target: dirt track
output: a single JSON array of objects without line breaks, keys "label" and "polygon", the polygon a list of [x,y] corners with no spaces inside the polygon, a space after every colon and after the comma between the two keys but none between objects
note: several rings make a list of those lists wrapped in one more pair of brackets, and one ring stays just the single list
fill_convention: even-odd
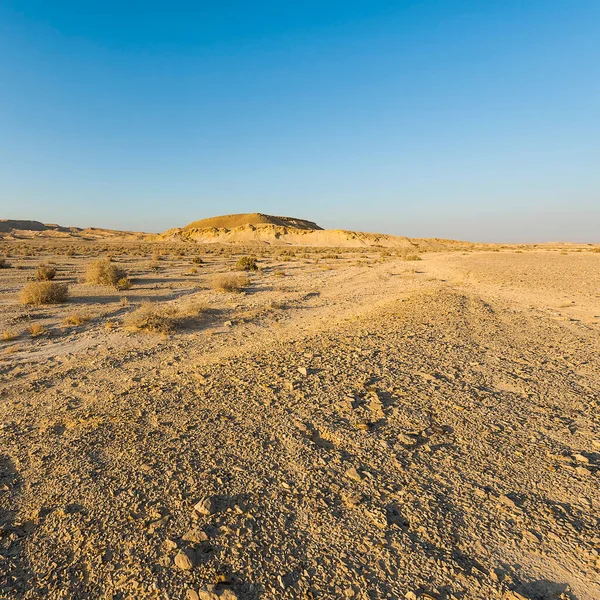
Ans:
[{"label": "dirt track", "polygon": [[[600,599],[600,254],[587,253],[486,253],[429,255],[416,264],[394,259],[369,267],[349,265],[321,272],[298,266],[276,291],[257,278],[254,293],[232,301],[233,312],[218,313],[202,332],[184,332],[169,338],[90,329],[78,339],[48,339],[4,359],[0,383],[0,598],[196,598],[398,598],[567,598],[583,600]],[[265,306],[283,298],[287,307],[268,311]],[[211,302],[212,292],[198,291]]]}]

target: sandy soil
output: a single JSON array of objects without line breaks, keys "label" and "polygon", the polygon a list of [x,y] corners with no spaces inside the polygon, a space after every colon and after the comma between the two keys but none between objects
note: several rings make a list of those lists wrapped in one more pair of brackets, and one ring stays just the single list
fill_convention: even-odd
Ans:
[{"label": "sandy soil", "polygon": [[[68,257],[41,243],[29,256],[9,256],[13,268],[0,270],[0,331],[10,332],[0,355],[0,598],[321,599],[508,599],[600,599],[600,253],[537,249],[423,254],[419,262],[373,250],[333,253],[314,249],[264,252],[245,292],[225,293],[212,288],[212,275],[231,270],[237,258],[231,250],[199,248],[153,261],[150,250],[114,249],[114,260],[134,277],[133,289],[123,292],[78,282],[87,263],[104,250],[93,247]],[[167,336],[125,329],[124,319],[146,299],[177,308],[199,301],[201,316]],[[62,305],[27,308],[18,304],[17,293],[40,262],[55,261],[59,280],[70,283],[71,301]],[[79,326],[64,324],[72,314],[87,317]],[[28,328],[37,323],[46,332],[33,338]]]}]

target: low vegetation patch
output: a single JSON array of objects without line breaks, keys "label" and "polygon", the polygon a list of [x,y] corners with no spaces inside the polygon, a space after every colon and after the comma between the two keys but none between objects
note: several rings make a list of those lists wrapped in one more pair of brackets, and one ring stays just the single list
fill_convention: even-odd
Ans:
[{"label": "low vegetation patch", "polygon": [[407,255],[402,258],[406,261],[420,261],[422,260],[420,256],[416,255]]},{"label": "low vegetation patch", "polygon": [[[101,285],[112,286],[118,289],[129,289],[130,284],[126,271],[118,267],[109,260],[99,260],[90,264],[86,270],[85,277],[85,283]],[[123,287],[128,284],[129,287]]]},{"label": "low vegetation patch", "polygon": [[0,269],[6,268],[10,268],[11,265],[9,263],[4,257],[0,257]]},{"label": "low vegetation patch", "polygon": [[88,315],[80,313],[72,313],[63,319],[63,325],[70,326],[79,326],[91,320]]},{"label": "low vegetation patch", "polygon": [[20,303],[27,305],[57,304],[65,302],[68,298],[68,285],[49,281],[40,281],[38,282],[32,282],[25,285],[20,294]]},{"label": "low vegetation patch", "polygon": [[182,306],[175,306],[171,304],[161,304],[153,302],[145,302],[126,317],[124,321],[125,327],[131,330],[153,333],[169,334],[190,324],[204,314],[206,308],[203,304],[195,302],[190,302]]},{"label": "low vegetation patch", "polygon": [[42,264],[37,268],[36,275],[36,279],[39,281],[50,281],[54,279],[56,275],[56,269],[48,265]]},{"label": "low vegetation patch", "polygon": [[29,328],[28,330],[31,336],[34,337],[39,337],[45,335],[49,333],[47,329],[43,325],[39,324],[32,324]]},{"label": "low vegetation patch", "polygon": [[241,256],[237,261],[235,266],[236,270],[243,271],[257,271],[259,267],[258,266],[256,257],[252,256]]},{"label": "low vegetation patch", "polygon": [[14,332],[9,330],[5,330],[2,335],[2,339],[7,342],[12,341],[18,339],[19,335],[18,334]]},{"label": "low vegetation patch", "polygon": [[225,292],[241,292],[248,286],[250,282],[249,278],[242,274],[228,273],[217,274],[212,278],[211,282],[214,289]]}]

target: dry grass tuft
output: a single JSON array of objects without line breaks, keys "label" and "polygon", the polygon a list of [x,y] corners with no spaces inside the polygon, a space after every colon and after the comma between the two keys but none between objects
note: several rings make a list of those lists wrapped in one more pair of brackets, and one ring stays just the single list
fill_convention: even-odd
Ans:
[{"label": "dry grass tuft", "polygon": [[[129,289],[130,286],[126,271],[118,267],[113,263],[108,260],[99,260],[90,264],[86,270],[85,277],[85,283],[92,284],[112,286],[118,289]],[[129,285],[129,287],[119,287],[125,285],[126,281]]]},{"label": "dry grass tuft", "polygon": [[63,319],[62,324],[68,326],[78,326],[82,325],[87,322],[91,319],[88,315],[80,313],[72,313]]},{"label": "dry grass tuft", "polygon": [[403,260],[408,261],[420,261],[422,260],[420,256],[416,255],[407,255],[403,257]]},{"label": "dry grass tuft", "polygon": [[242,292],[250,283],[249,278],[242,274],[226,273],[222,274],[215,274],[211,280],[212,287],[220,291],[227,292]]},{"label": "dry grass tuft", "polygon": [[56,275],[56,269],[48,265],[42,264],[37,268],[36,275],[36,279],[39,281],[50,281],[54,279]]},{"label": "dry grass tuft", "polygon": [[3,340],[7,342],[12,341],[18,339],[19,335],[9,330],[4,330],[2,336]]},{"label": "dry grass tuft", "polygon": [[22,290],[20,294],[20,303],[28,305],[55,304],[65,302],[68,298],[68,285],[49,281],[29,282]]},{"label": "dry grass tuft", "polygon": [[1,257],[0,258],[0,269],[9,268],[11,266],[6,259],[7,258]]},{"label": "dry grass tuft", "polygon": [[125,326],[129,329],[136,331],[140,331],[154,333],[169,334],[182,327],[203,314],[205,310],[205,306],[199,303],[191,302],[183,306],[176,307],[172,305],[161,305],[157,303],[149,302],[145,302],[138,308],[127,316],[124,321]]},{"label": "dry grass tuft", "polygon": [[49,332],[47,328],[40,324],[32,324],[28,329],[29,332],[32,337],[37,337],[48,334]]},{"label": "dry grass tuft", "polygon": [[241,256],[237,261],[235,266],[236,270],[243,271],[257,271],[259,267],[258,266],[256,257],[252,256]]}]

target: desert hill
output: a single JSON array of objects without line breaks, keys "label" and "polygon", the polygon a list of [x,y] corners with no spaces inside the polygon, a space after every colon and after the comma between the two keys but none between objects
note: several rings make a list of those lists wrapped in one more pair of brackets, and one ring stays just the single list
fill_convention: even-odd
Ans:
[{"label": "desert hill", "polygon": [[231,229],[242,226],[251,225],[271,225],[306,230],[322,230],[322,228],[315,223],[307,220],[289,217],[275,216],[267,215],[259,213],[245,213],[220,216],[195,221],[185,226],[183,230],[216,228],[219,229]]},{"label": "desert hill", "polygon": [[32,220],[0,219],[0,232],[7,233],[14,230],[25,231],[33,231],[37,232],[50,231],[68,232],[73,231],[81,231],[81,228],[71,227],[64,227],[54,224],[45,224],[41,222]]},{"label": "desert hill", "polygon": [[192,222],[184,227],[171,229],[160,235],[160,239],[172,241],[191,241],[199,243],[221,243],[242,244],[257,243],[263,245],[288,245],[334,247],[367,247],[372,246],[426,250],[437,250],[469,244],[450,240],[414,238],[384,234],[341,230],[327,230],[310,221],[288,217],[279,217],[255,213],[227,215]]}]

